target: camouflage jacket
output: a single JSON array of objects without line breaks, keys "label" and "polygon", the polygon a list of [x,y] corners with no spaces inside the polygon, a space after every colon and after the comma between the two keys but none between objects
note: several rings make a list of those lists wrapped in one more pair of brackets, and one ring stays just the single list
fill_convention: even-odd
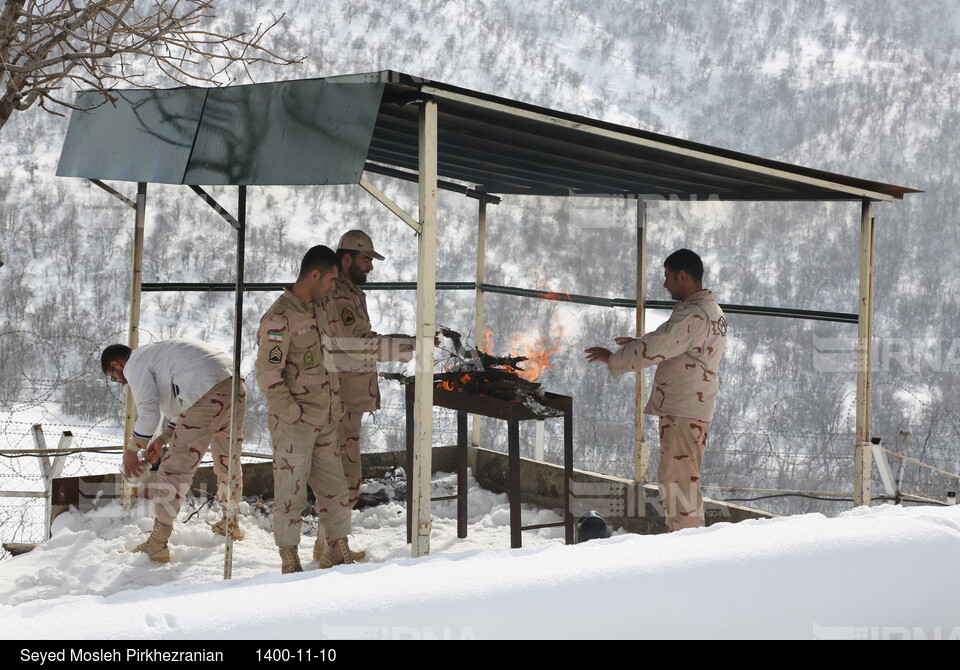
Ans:
[{"label": "camouflage jacket", "polygon": [[718,370],[724,349],[726,329],[725,317],[710,291],[703,290],[674,305],[670,318],[657,329],[627,344],[612,355],[608,362],[611,374],[616,377],[628,371],[637,371],[657,364],[653,387],[644,413],[660,416],[669,415],[691,418],[706,422],[712,421],[719,386]]},{"label": "camouflage jacket", "polygon": [[372,330],[364,293],[353,281],[338,276],[333,292],[325,299],[326,311],[340,376],[342,401],[347,412],[359,412],[374,411],[380,408],[380,398],[376,362],[395,361],[399,352],[413,350],[414,338],[394,335],[380,335]]},{"label": "camouflage jacket", "polygon": [[315,425],[328,425],[338,423],[343,413],[338,375],[330,353],[330,341],[325,310],[317,302],[303,303],[287,288],[262,317],[257,336],[258,351],[255,369],[258,384],[266,398],[269,412],[284,423],[293,424],[301,421]]}]

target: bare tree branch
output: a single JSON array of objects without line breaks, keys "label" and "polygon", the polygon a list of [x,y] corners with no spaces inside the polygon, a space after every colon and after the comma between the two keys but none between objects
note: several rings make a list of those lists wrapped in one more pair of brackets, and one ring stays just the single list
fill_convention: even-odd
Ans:
[{"label": "bare tree branch", "polygon": [[208,28],[214,19],[213,0],[23,0],[4,0],[0,16],[0,128],[4,125],[14,111],[22,111],[36,105],[50,113],[62,115],[56,108],[76,109],[75,105],[62,98],[65,87],[84,87],[100,92],[107,101],[115,99],[109,92],[121,84],[147,89],[154,85],[134,63],[152,61],[160,73],[181,85],[208,84],[218,86],[237,81],[231,73],[237,67],[252,80],[249,67],[256,63],[287,65],[302,63],[303,57],[285,57],[266,47],[265,36],[285,18],[272,15],[269,23],[259,23],[252,33],[221,34]]}]

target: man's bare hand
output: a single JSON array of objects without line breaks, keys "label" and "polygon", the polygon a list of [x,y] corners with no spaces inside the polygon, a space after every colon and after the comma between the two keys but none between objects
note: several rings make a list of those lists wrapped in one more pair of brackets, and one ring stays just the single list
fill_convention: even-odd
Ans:
[{"label": "man's bare hand", "polygon": [[622,347],[636,340],[638,338],[630,337],[616,337],[614,341],[617,345]]},{"label": "man's bare hand", "polygon": [[159,458],[166,443],[163,439],[157,437],[152,440],[146,449],[145,456],[146,462],[153,464]]},{"label": "man's bare hand", "polygon": [[612,354],[611,350],[599,347],[592,347],[585,350],[586,355],[586,360],[589,362],[600,362],[606,364],[609,360]]},{"label": "man's bare hand", "polygon": [[137,479],[141,477],[144,472],[146,465],[143,460],[139,457],[139,453],[129,449],[124,449],[123,454],[123,470],[124,476],[128,479]]}]

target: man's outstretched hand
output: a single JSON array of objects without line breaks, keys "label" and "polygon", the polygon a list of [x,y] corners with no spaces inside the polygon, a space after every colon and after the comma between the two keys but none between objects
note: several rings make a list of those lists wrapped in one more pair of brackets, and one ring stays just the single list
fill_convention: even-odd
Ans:
[{"label": "man's outstretched hand", "polygon": [[[592,347],[585,350],[587,362],[598,362],[607,363],[612,355],[611,351],[605,348],[599,347]],[[617,337],[613,339],[617,345],[622,347],[634,342],[637,338],[631,337]]]},{"label": "man's outstretched hand", "polygon": [[586,355],[586,360],[589,362],[600,362],[606,364],[613,353],[606,348],[598,347],[592,347],[585,350]]}]

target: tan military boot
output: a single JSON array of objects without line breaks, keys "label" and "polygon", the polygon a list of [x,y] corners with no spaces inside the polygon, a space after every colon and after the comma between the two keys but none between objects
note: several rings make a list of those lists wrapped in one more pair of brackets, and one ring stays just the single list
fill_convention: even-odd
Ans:
[{"label": "tan military boot", "polygon": [[319,562],[323,559],[325,553],[328,553],[327,548],[327,544],[324,538],[318,538],[315,542],[313,549],[313,559]]},{"label": "tan military boot", "polygon": [[[211,529],[214,533],[222,536],[226,536],[226,529],[228,525],[226,517],[223,517],[220,521],[212,525]],[[239,541],[243,540],[245,536],[239,524],[239,520],[229,526],[231,527],[230,533],[234,541]]]},{"label": "tan military boot", "polygon": [[288,574],[302,572],[303,570],[299,559],[298,546],[282,547],[278,550],[282,561],[281,574]]},{"label": "tan military boot", "polygon": [[131,552],[139,552],[146,553],[152,561],[160,563],[168,563],[170,559],[169,549],[167,544],[173,528],[172,524],[164,524],[155,518],[153,528],[151,534],[145,542],[132,549]]},{"label": "tan military boot", "polygon": [[[326,559],[329,563],[329,546],[323,539],[318,539],[315,543],[313,551],[313,559],[319,562],[322,562],[326,554]],[[365,558],[365,551],[350,549],[350,552],[353,558],[353,562],[359,562]]]},{"label": "tan military boot", "polygon": [[355,563],[354,556],[349,547],[347,537],[329,542],[329,552],[322,554],[318,560],[320,569],[325,569],[337,565]]}]

